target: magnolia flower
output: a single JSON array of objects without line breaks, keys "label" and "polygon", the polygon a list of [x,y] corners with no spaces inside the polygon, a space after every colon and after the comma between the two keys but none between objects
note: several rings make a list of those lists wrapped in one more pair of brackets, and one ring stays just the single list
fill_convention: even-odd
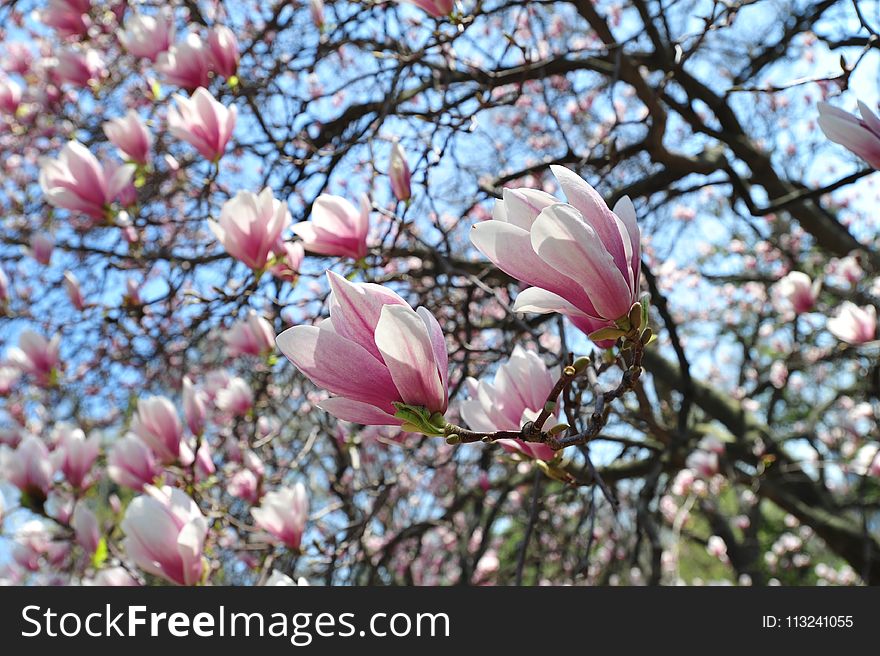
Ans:
[{"label": "magnolia flower", "polygon": [[193,453],[189,446],[183,439],[183,429],[175,408],[169,399],[161,396],[153,396],[138,400],[137,412],[132,420],[131,431],[145,443],[156,455],[162,462],[167,464],[179,461],[184,464],[192,463]]},{"label": "magnolia flower", "polygon": [[876,332],[877,315],[875,306],[869,305],[861,308],[846,300],[840,306],[835,316],[829,319],[826,324],[829,331],[840,340],[855,345],[862,344],[874,340]]},{"label": "magnolia flower", "polygon": [[44,385],[49,383],[59,363],[59,354],[60,336],[56,335],[50,340],[26,328],[19,337],[19,346],[10,348],[7,353],[7,359],[8,363],[19,368],[22,372],[34,376],[40,384]]},{"label": "magnolia flower", "polygon": [[27,250],[28,254],[41,264],[48,266],[50,263],[55,244],[53,237],[49,234],[41,232],[33,234],[30,241],[30,248]]},{"label": "magnolia flower", "polygon": [[103,130],[109,141],[118,148],[123,157],[139,164],[146,164],[148,160],[152,142],[152,138],[146,127],[135,110],[129,110],[125,117],[113,119],[104,123]]},{"label": "magnolia flower", "polygon": [[195,466],[196,480],[201,481],[206,479],[216,472],[216,466],[213,461],[212,451],[210,445],[207,440],[202,440],[195,455]]},{"label": "magnolia flower", "polygon": [[190,99],[180,94],[174,94],[175,104],[169,109],[168,118],[169,129],[172,135],[193,145],[203,157],[211,161],[217,161],[221,158],[232,135],[236,123],[237,109],[234,105],[228,108],[219,102],[204,87],[198,87]]},{"label": "magnolia flower", "polygon": [[260,356],[274,348],[274,331],[271,324],[254,310],[250,310],[246,319],[235,323],[230,329],[223,334],[223,339],[226,344],[227,352],[231,358],[238,357],[242,355],[249,355]]},{"label": "magnolia flower", "polygon": [[875,168],[880,168],[880,119],[862,102],[858,103],[862,119],[824,102],[818,102],[819,115],[818,124],[828,139],[843,146],[861,158],[871,166]]},{"label": "magnolia flower", "polygon": [[88,15],[91,9],[92,0],[49,0],[48,5],[40,14],[40,20],[46,25],[55,29],[61,36],[78,36],[85,35],[91,22]]},{"label": "magnolia flower", "polygon": [[124,546],[129,557],[143,570],[179,585],[195,585],[201,580],[204,566],[202,556],[208,525],[197,504],[181,490],[167,486],[160,488],[149,485],[144,488],[144,494],[134,499],[126,510],[121,527],[126,536]]},{"label": "magnolia flower", "polygon": [[9,281],[7,276],[1,267],[0,270],[0,310],[2,307],[9,299]]},{"label": "magnolia flower", "polygon": [[323,29],[325,21],[324,8],[324,4],[323,0],[309,0],[309,9],[311,18],[314,24],[319,30]]},{"label": "magnolia flower", "polygon": [[291,217],[286,205],[274,198],[272,191],[268,186],[258,195],[248,191],[240,191],[231,199],[224,203],[218,221],[209,221],[209,226],[229,254],[258,272],[266,267],[270,254],[280,238],[281,233],[290,225]]},{"label": "magnolia flower", "polygon": [[70,300],[76,310],[81,311],[85,308],[85,302],[80,287],[79,283],[75,275],[71,271],[66,271],[63,275],[63,283]]},{"label": "magnolia flower", "polygon": [[876,444],[864,444],[858,451],[853,459],[856,473],[863,476],[870,476],[880,478],[880,447]]},{"label": "magnolia flower", "polygon": [[71,526],[75,532],[77,542],[89,555],[93,554],[97,551],[100,541],[100,527],[96,515],[83,501],[79,501],[74,509],[71,521]]},{"label": "magnolia flower", "polygon": [[182,383],[182,392],[185,420],[191,432],[195,435],[201,435],[204,430],[206,417],[205,393],[195,387],[189,377],[184,376]]},{"label": "magnolia flower", "polygon": [[[11,366],[0,366],[0,396],[5,396],[9,394],[14,386],[21,377],[22,373],[18,368]],[[0,444],[5,442],[3,433],[0,431]]]},{"label": "magnolia flower", "polygon": [[[526,422],[535,420],[545,405],[559,375],[558,367],[548,368],[538,355],[517,345],[509,359],[498,367],[492,382],[469,378],[466,382],[470,398],[461,403],[461,416],[471,429],[479,432],[518,431]],[[497,442],[506,450],[519,453],[535,459],[551,460],[556,453],[546,444],[504,439]]]},{"label": "magnolia flower", "polygon": [[13,80],[9,79],[4,76],[0,75],[0,111],[11,114],[15,114],[21,102],[21,87]]},{"label": "magnolia flower", "polygon": [[269,492],[263,497],[260,507],[251,509],[251,513],[258,527],[267,532],[274,538],[291,549],[299,550],[302,537],[308,517],[309,509],[309,502],[306,490],[302,483],[298,483],[293,487],[285,487]]},{"label": "magnolia flower", "polygon": [[414,5],[420,8],[433,17],[440,18],[451,15],[454,9],[454,0],[400,0],[398,1]]},{"label": "magnolia flower", "polygon": [[55,68],[55,73],[62,82],[66,82],[76,86],[85,87],[97,85],[108,74],[107,67],[97,50],[89,49],[84,51],[70,50],[62,51],[58,56]]},{"label": "magnolia flower", "polygon": [[226,78],[234,76],[237,70],[239,61],[239,48],[234,33],[225,25],[216,25],[209,33],[208,41],[213,70]]},{"label": "magnolia flower", "polygon": [[718,453],[713,451],[698,450],[693,452],[686,458],[686,466],[704,478],[710,478],[719,472],[719,462]]},{"label": "magnolia flower", "polygon": [[302,242],[297,241],[295,242],[284,242],[280,247],[276,246],[274,253],[274,258],[269,267],[269,272],[277,278],[291,283],[296,281],[305,254]]},{"label": "magnolia flower", "polygon": [[69,483],[75,488],[84,488],[90,485],[88,475],[98,455],[100,444],[100,435],[94,434],[87,438],[81,429],[73,429],[64,433],[60,443],[52,453],[51,457],[55,470],[62,472]]},{"label": "magnolia flower", "polygon": [[117,484],[140,492],[146,485],[151,484],[162,471],[158,464],[152,451],[136,435],[128,434],[113,445],[108,455],[108,475]]},{"label": "magnolia flower", "polygon": [[230,478],[226,490],[230,495],[248,502],[252,504],[257,502],[260,497],[260,482],[256,474],[251,469],[240,469]]},{"label": "magnolia flower", "polygon": [[14,451],[8,451],[7,447],[3,447],[3,477],[22,492],[37,500],[45,500],[52,485],[52,479],[53,469],[48,450],[43,441],[31,435],[26,435]]},{"label": "magnolia flower", "polygon": [[389,167],[389,174],[392,190],[396,198],[401,201],[408,201],[411,197],[411,173],[403,149],[397,141],[392,145]]},{"label": "magnolia flower", "polygon": [[135,167],[131,165],[124,165],[112,170],[105,170],[91,152],[77,141],[70,141],[63,148],[57,160],[46,160],[40,169],[39,182],[47,200],[51,205],[69,210],[83,213],[98,221],[104,219],[109,206],[130,182]]},{"label": "magnolia flower", "polygon": [[249,386],[245,380],[239,377],[234,377],[229,382],[227,386],[217,392],[215,403],[220,411],[227,413],[233,416],[245,416],[253,405],[253,394]]},{"label": "magnolia flower", "polygon": [[156,68],[168,83],[190,90],[208,86],[210,82],[211,58],[211,53],[198,34],[191,32],[186,36],[185,40],[174,45],[166,52],[162,52],[157,59]]},{"label": "magnolia flower", "polygon": [[504,188],[503,200],[496,202],[493,219],[474,226],[470,237],[475,246],[503,271],[533,287],[521,292],[515,301],[514,310],[522,312],[559,312],[569,317],[573,324],[589,335],[600,328],[614,326],[615,321],[627,316],[638,295],[640,268],[640,238],[633,205],[627,197],[620,199],[612,212],[594,189],[572,171],[560,166],[551,166],[568,200],[569,205],[540,190]]},{"label": "magnolia flower", "polygon": [[801,314],[809,312],[814,308],[821,286],[821,279],[813,282],[807,274],[797,271],[792,271],[775,283],[771,288],[771,294],[777,310],[785,312],[791,310],[796,314]]},{"label": "magnolia flower", "polygon": [[424,307],[415,311],[396,293],[373,283],[352,283],[329,270],[327,274],[332,292],[329,302],[331,316],[315,326],[294,326],[276,337],[278,348],[314,383],[335,395],[317,405],[339,419],[370,425],[403,425],[405,421],[395,416],[395,403],[424,408],[429,413],[445,413],[448,403],[447,381],[448,361],[443,333],[436,319]]},{"label": "magnolia flower", "polygon": [[305,250],[316,254],[343,257],[350,257],[356,260],[366,257],[367,251],[366,240],[369,228],[370,201],[365,195],[361,197],[359,212],[347,199],[323,193],[313,203],[311,221],[303,221],[292,225],[293,232],[302,238]]},{"label": "magnolia flower", "polygon": [[119,41],[128,52],[137,57],[143,57],[155,62],[160,53],[167,51],[172,45],[174,34],[174,28],[173,21],[166,16],[160,15],[154,16],[135,13],[125,21],[125,30],[118,34]]}]

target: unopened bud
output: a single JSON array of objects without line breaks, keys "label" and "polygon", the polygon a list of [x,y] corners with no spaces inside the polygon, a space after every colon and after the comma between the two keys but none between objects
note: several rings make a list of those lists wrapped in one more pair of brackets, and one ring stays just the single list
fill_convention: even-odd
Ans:
[{"label": "unopened bud", "polygon": [[446,437],[446,443],[450,445],[456,445],[460,443],[461,439],[458,434],[451,434]]},{"label": "unopened bud", "polygon": [[640,340],[643,345],[647,345],[651,340],[653,336],[653,332],[651,328],[646,328],[642,334]]},{"label": "unopened bud", "polygon": [[570,366],[566,366],[563,370],[563,374],[567,377],[571,377],[575,376],[577,372],[575,368],[573,366],[569,365]]},{"label": "unopened bud", "polygon": [[570,425],[563,423],[561,423],[554,426],[547,431],[547,436],[554,437],[568,430]]},{"label": "unopened bud", "polygon": [[556,411],[557,403],[554,401],[549,401],[544,404],[543,408],[544,412],[552,414]]},{"label": "unopened bud", "polygon": [[642,323],[642,307],[640,303],[634,303],[629,312],[629,318],[631,329],[637,330],[641,327]]},{"label": "unopened bud", "polygon": [[572,366],[578,374],[584,371],[590,363],[590,358],[586,357],[579,357],[573,362]]}]

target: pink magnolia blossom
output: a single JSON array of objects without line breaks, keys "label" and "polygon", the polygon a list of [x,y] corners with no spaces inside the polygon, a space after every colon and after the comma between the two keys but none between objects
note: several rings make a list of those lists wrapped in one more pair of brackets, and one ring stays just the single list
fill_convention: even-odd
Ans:
[{"label": "pink magnolia blossom", "polygon": [[70,141],[65,145],[57,159],[44,161],[40,171],[39,182],[48,202],[53,206],[83,213],[96,220],[104,219],[110,205],[130,182],[134,169],[134,165],[123,165],[111,170],[103,168],[93,154],[77,141]]},{"label": "pink magnolia blossom", "polygon": [[371,283],[353,283],[328,270],[327,274],[332,292],[329,302],[331,316],[315,326],[295,326],[279,334],[275,341],[282,353],[318,386],[336,395],[317,405],[339,419],[370,425],[403,425],[403,421],[395,416],[394,402],[423,407],[431,413],[445,413],[448,403],[447,381],[448,359],[443,333],[436,319],[424,307],[415,311],[395,292]]},{"label": "pink magnolia blossom", "polygon": [[306,490],[302,483],[298,483],[293,487],[283,487],[267,493],[263,498],[260,507],[251,509],[251,513],[258,527],[270,534],[275,539],[291,549],[296,550],[300,548],[303,533],[308,519],[309,507],[309,502]]},{"label": "pink magnolia blossom", "polygon": [[147,15],[135,13],[126,20],[124,31],[119,32],[118,37],[122,45],[128,52],[137,57],[143,57],[155,62],[159,55],[170,49],[174,36],[174,27],[173,20],[164,15]]},{"label": "pink magnolia blossom", "polygon": [[206,405],[205,400],[206,394],[201,390],[195,387],[189,377],[185,376],[182,382],[182,393],[184,412],[186,423],[193,435],[201,435],[204,430],[206,418]]},{"label": "pink magnolia blossom", "polygon": [[252,407],[254,402],[253,393],[246,381],[239,377],[234,377],[229,382],[227,386],[217,392],[215,404],[216,403],[218,409],[223,412],[233,416],[245,416]]},{"label": "pink magnolia blossom", "polygon": [[280,238],[281,233],[290,225],[291,218],[287,205],[274,198],[272,191],[268,186],[258,195],[248,191],[240,191],[231,199],[224,203],[218,221],[209,221],[209,226],[229,254],[258,272],[266,267],[270,254]]},{"label": "pink magnolia blossom", "polygon": [[152,140],[151,135],[135,110],[129,110],[125,117],[113,119],[104,123],[103,130],[109,141],[118,148],[123,157],[139,164],[144,164],[148,163]]},{"label": "pink magnolia blossom", "polygon": [[239,47],[235,36],[231,29],[224,25],[215,25],[209,33],[208,41],[213,70],[225,78],[229,78],[235,75],[239,64]]},{"label": "pink magnolia blossom", "polygon": [[31,239],[28,253],[38,262],[43,265],[48,266],[50,263],[55,244],[53,237],[49,234],[42,232],[34,234]]},{"label": "pink magnolia blossom", "polygon": [[190,91],[208,86],[210,82],[210,73],[212,64],[210,51],[199,35],[193,32],[189,32],[184,41],[174,45],[167,52],[163,52],[157,57],[156,68],[169,84],[178,86]]},{"label": "pink magnolia blossom", "polygon": [[[493,381],[483,380],[479,382],[472,378],[467,381],[470,398],[461,403],[461,416],[472,430],[486,432],[519,430],[526,422],[536,419],[546,403],[559,374],[558,367],[548,368],[538,355],[517,345],[509,359],[497,369]],[[556,453],[547,445],[516,440],[498,440],[499,444],[508,451],[520,453],[528,457],[543,460],[551,460]]]},{"label": "pink magnolia blossom", "polygon": [[21,87],[15,81],[0,75],[0,111],[11,114],[15,114],[21,102]]},{"label": "pink magnolia blossom", "polygon": [[108,475],[117,484],[140,492],[146,485],[151,484],[162,471],[153,453],[147,445],[135,435],[128,434],[113,444],[108,455]]},{"label": "pink magnolia blossom", "polygon": [[880,447],[876,444],[866,444],[858,450],[853,459],[855,470],[859,475],[880,478]]},{"label": "pink magnolia blossom", "polygon": [[85,308],[85,303],[78,280],[73,273],[69,271],[65,271],[63,278],[63,283],[69,298],[72,304],[76,310],[81,311]]},{"label": "pink magnolia blossom", "polygon": [[862,119],[824,102],[818,102],[819,115],[818,124],[828,139],[843,146],[858,156],[874,168],[880,168],[880,119],[862,102],[858,103]]},{"label": "pink magnolia blossom", "polygon": [[[0,396],[5,396],[9,394],[14,386],[21,377],[22,373],[17,367],[11,366],[4,366],[0,365]],[[0,436],[0,443],[4,442],[3,438]]]},{"label": "pink magnolia blossom", "polygon": [[96,433],[87,438],[81,429],[74,429],[64,433],[61,442],[52,453],[51,457],[55,470],[62,472],[68,482],[75,488],[84,488],[90,486],[89,473],[98,455],[100,446],[100,436]]},{"label": "pink magnolia blossom", "polygon": [[85,35],[91,22],[88,15],[91,9],[92,0],[49,0],[48,5],[40,14],[40,18],[44,24],[55,29],[61,36],[78,36]]},{"label": "pink magnolia blossom", "polygon": [[686,460],[687,467],[704,478],[710,478],[719,472],[719,462],[718,453],[713,451],[698,450],[691,453]]},{"label": "pink magnolia blossom", "polygon": [[401,201],[408,201],[411,197],[411,172],[407,162],[405,153],[399,143],[395,142],[392,147],[389,165],[389,176],[393,193],[396,198]]},{"label": "pink magnolia blossom", "polygon": [[611,211],[593,188],[573,172],[561,166],[551,166],[552,170],[570,203],[561,203],[547,192],[531,189],[504,189],[503,200],[496,202],[493,219],[476,225],[471,232],[471,240],[477,248],[501,269],[513,277],[533,286],[518,295],[514,307],[515,311],[544,313],[559,312],[569,317],[574,325],[589,334],[626,316],[638,296],[640,269],[640,237],[633,205],[627,197],[622,198]]},{"label": "pink magnolia blossom", "polygon": [[45,500],[52,485],[52,479],[53,469],[48,450],[44,442],[33,435],[26,435],[14,451],[7,451],[3,453],[3,478],[23,492],[29,495],[36,500]]},{"label": "pink magnolia blossom", "polygon": [[454,0],[399,0],[399,1],[416,6],[423,10],[433,17],[440,18],[451,15],[455,5]]},{"label": "pink magnolia blossom", "polygon": [[0,267],[0,311],[4,305],[9,301],[9,280],[4,270]]},{"label": "pink magnolia blossom", "polygon": [[319,30],[323,29],[325,22],[324,4],[323,0],[309,0],[309,5],[310,15],[314,24]]},{"label": "pink magnolia blossom", "polygon": [[250,310],[246,319],[235,323],[230,329],[223,334],[223,339],[226,344],[227,352],[231,358],[238,357],[242,355],[260,356],[274,349],[274,331],[271,324],[262,316],[254,310]]},{"label": "pink magnolia blossom", "polygon": [[192,463],[193,454],[191,449],[183,438],[183,429],[175,407],[168,398],[160,396],[153,396],[138,400],[137,411],[131,422],[131,431],[145,443],[156,455],[162,462],[167,464],[179,461],[184,464]]},{"label": "pink magnolia blossom", "polygon": [[305,250],[316,254],[343,257],[350,257],[356,260],[366,257],[367,251],[366,240],[369,228],[370,203],[366,196],[361,197],[359,212],[347,199],[323,193],[316,199],[312,208],[311,220],[299,222],[293,225],[293,231],[302,238]]},{"label": "pink magnolia blossom", "polygon": [[79,501],[74,509],[71,521],[71,525],[75,532],[77,542],[89,555],[93,554],[97,551],[101,537],[100,532],[100,527],[95,513],[86,505],[84,501]]},{"label": "pink magnolia blossom", "polygon": [[290,282],[295,282],[298,276],[300,268],[305,256],[305,254],[302,242],[297,241],[295,242],[284,242],[280,247],[276,247],[274,251],[274,258],[269,267],[270,274],[279,279]]},{"label": "pink magnolia blossom", "polygon": [[230,478],[226,490],[230,495],[253,504],[260,500],[260,482],[256,474],[251,469],[240,469]]},{"label": "pink magnolia blossom", "polygon": [[126,536],[124,546],[127,554],[142,570],[180,585],[196,585],[201,579],[204,567],[202,556],[208,525],[197,504],[181,490],[167,486],[160,488],[149,485],[144,488],[144,493],[133,500],[126,510],[121,527]]},{"label": "pink magnolia blossom", "polygon": [[784,311],[792,310],[796,315],[810,312],[815,306],[821,286],[821,279],[813,282],[807,274],[797,271],[792,271],[775,283],[771,289],[771,294],[777,310]]},{"label": "pink magnolia blossom", "polygon": [[211,161],[218,161],[223,155],[235,127],[237,116],[237,108],[233,105],[228,108],[218,101],[204,87],[198,87],[190,99],[180,94],[174,94],[175,104],[169,109],[168,118],[169,129],[172,135],[194,146],[202,156]]},{"label": "pink magnolia blossom", "polygon": [[834,317],[827,320],[827,329],[840,340],[850,344],[857,345],[875,340],[877,319],[876,307],[869,305],[861,308],[849,301],[845,301],[840,306]]},{"label": "pink magnolia blossom", "polygon": [[107,68],[99,52],[89,49],[84,51],[74,50],[65,50],[58,55],[55,73],[61,81],[80,87],[96,86],[108,73]]},{"label": "pink magnolia blossom", "polygon": [[56,335],[50,340],[26,328],[19,337],[19,346],[10,348],[7,354],[8,363],[19,368],[24,373],[34,376],[39,383],[44,385],[50,382],[59,362],[60,335]]},{"label": "pink magnolia blossom", "polygon": [[206,440],[202,440],[195,455],[195,466],[196,480],[201,481],[206,479],[216,472],[216,465],[214,464],[212,452],[210,445]]}]

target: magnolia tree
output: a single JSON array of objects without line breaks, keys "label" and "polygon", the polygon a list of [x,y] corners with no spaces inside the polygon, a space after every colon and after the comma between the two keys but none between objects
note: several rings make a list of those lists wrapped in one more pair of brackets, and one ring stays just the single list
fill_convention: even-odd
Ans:
[{"label": "magnolia tree", "polygon": [[880,388],[876,308],[880,302],[880,250],[874,168],[880,166],[880,121],[876,114],[880,11],[874,2],[656,0],[262,1],[19,0],[2,3],[0,54],[0,443],[0,578],[7,583],[148,585],[287,584],[880,584]]}]

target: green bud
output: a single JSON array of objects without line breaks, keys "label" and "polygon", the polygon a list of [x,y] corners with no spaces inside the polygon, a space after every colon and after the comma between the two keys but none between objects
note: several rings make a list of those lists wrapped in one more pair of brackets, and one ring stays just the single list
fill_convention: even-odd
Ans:
[{"label": "green bud", "polygon": [[571,366],[574,368],[576,373],[582,373],[587,367],[590,363],[590,358],[586,357],[580,357],[575,360]]},{"label": "green bud", "polygon": [[408,405],[400,402],[394,402],[393,404],[397,411],[394,416],[404,422],[403,430],[420,433],[431,436],[443,436],[446,424],[445,421],[440,413],[432,413],[424,407]]},{"label": "green bud", "polygon": [[643,312],[642,307],[639,302],[632,305],[632,306],[629,312],[629,321],[632,329],[637,330],[641,327],[642,323]]},{"label": "green bud", "polygon": [[561,423],[554,426],[547,431],[547,436],[554,437],[568,430],[570,425],[563,423]]},{"label": "green bud", "polygon": [[627,331],[622,330],[618,328],[606,327],[593,332],[594,333],[589,334],[589,338],[593,341],[615,340],[626,334]]},{"label": "green bud", "polygon": [[558,404],[554,401],[549,401],[544,404],[543,409],[546,412],[551,414],[555,412]]}]

